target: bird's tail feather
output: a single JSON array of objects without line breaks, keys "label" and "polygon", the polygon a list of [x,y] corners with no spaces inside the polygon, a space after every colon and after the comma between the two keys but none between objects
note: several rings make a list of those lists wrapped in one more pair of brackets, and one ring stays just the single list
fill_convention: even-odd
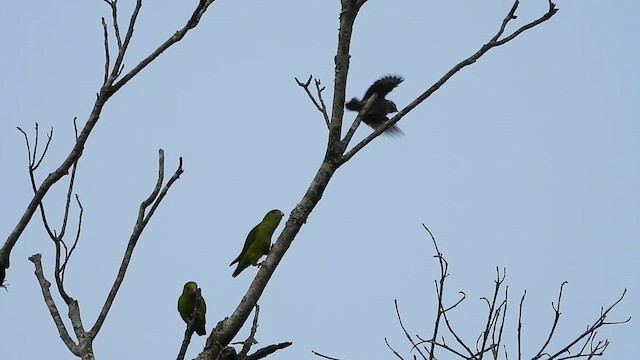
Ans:
[{"label": "bird's tail feather", "polygon": [[392,137],[400,137],[405,135],[403,131],[398,127],[395,125],[392,126],[383,132],[383,135],[386,135]]}]

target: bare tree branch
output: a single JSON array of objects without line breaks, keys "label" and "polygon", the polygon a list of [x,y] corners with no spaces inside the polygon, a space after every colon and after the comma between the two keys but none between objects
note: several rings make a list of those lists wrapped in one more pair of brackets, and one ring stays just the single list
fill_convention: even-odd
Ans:
[{"label": "bare tree branch", "polygon": [[258,350],[252,354],[245,357],[244,359],[247,360],[256,360],[261,359],[275,352],[276,351],[283,349],[292,345],[292,342],[282,342],[284,343],[275,344],[267,346]]},{"label": "bare tree branch", "polygon": [[392,347],[391,346],[388,341],[386,337],[384,340],[388,348],[392,351],[395,356],[402,360],[404,360],[404,358]]},{"label": "bare tree branch", "polygon": [[[605,310],[601,308],[601,314],[599,318],[580,335],[573,341],[549,357],[549,359],[554,359],[565,353],[569,352],[570,348],[586,337],[592,336],[594,339],[597,330],[603,326],[624,324],[630,321],[632,317],[630,317],[623,321],[605,322],[605,320],[611,310],[613,310],[623,299],[626,294],[627,289],[624,289],[623,293],[617,300]],[[591,349],[596,351],[589,354],[591,356],[597,355],[606,349],[608,341],[598,342],[600,346]],[[558,301],[558,306],[556,312],[559,312],[559,300]],[[560,292],[562,292],[562,285]],[[559,298],[562,297],[560,293]]]},{"label": "bare tree branch", "polygon": [[548,336],[545,342],[541,348],[538,352],[532,359],[537,359],[541,357],[544,351],[549,344],[553,336],[561,315],[560,310],[561,301],[562,297],[562,293],[564,286],[569,282],[565,281],[561,284],[560,288],[557,303],[554,307],[553,301],[551,306],[554,310],[554,320]]},{"label": "bare tree branch", "polygon": [[[435,256],[438,260],[440,269],[440,274],[439,285],[437,281],[436,284],[437,301],[438,303],[436,317],[434,323],[434,327],[431,346],[429,353],[430,355],[429,359],[434,360],[435,343],[438,334],[440,322],[443,312],[445,312],[443,304],[443,294],[445,281],[448,274],[448,264],[439,249],[435,237],[428,227],[423,222],[422,226],[429,233],[436,252]],[[456,306],[465,298],[463,298],[453,306]]]},{"label": "bare tree branch", "polygon": [[[310,99],[318,111],[321,112],[324,118],[327,128],[330,126],[330,122],[326,107],[321,93],[325,90],[325,87],[321,85],[321,81],[318,79],[314,79],[312,75],[310,75],[307,81],[303,83],[298,78],[294,78],[298,85],[303,88]],[[309,89],[310,84],[312,79],[313,79],[315,84],[318,99],[317,102],[314,96]]]},{"label": "bare tree branch", "polygon": [[46,305],[55,324],[61,339],[67,347],[74,355],[79,356],[77,345],[71,338],[61,317],[50,290],[50,282],[46,280],[41,261],[42,255],[38,253],[29,257],[29,260],[35,265],[35,274],[41,289]]},{"label": "bare tree branch", "polygon": [[321,354],[321,353],[314,351],[312,351],[313,354],[320,357],[331,360],[341,360],[337,358],[336,358]]},{"label": "bare tree branch", "polygon": [[239,354],[239,359],[245,358],[250,350],[252,345],[257,344],[255,337],[257,330],[258,324],[259,312],[260,308],[258,304],[256,304],[253,322],[249,335],[245,341],[243,342],[243,346]]},{"label": "bare tree branch", "polygon": [[[51,284],[45,279],[42,269],[40,253],[28,258],[36,265],[36,276],[40,285],[48,308],[61,337],[71,352],[83,359],[94,360],[93,349],[93,341],[100,329],[104,321],[117,292],[124,278],[127,266],[131,258],[133,249],[145,227],[171,186],[179,177],[182,173],[182,159],[180,159],[178,168],[163,189],[162,186],[164,175],[164,151],[159,150],[159,169],[158,180],[151,196],[141,204],[137,220],[126,251],[123,260],[120,270],[103,308],[91,331],[85,331],[82,320],[78,302],[67,293],[64,287],[64,276],[68,262],[79,240],[82,222],[83,209],[77,194],[76,200],[80,209],[78,228],[71,248],[67,247],[64,238],[65,229],[68,223],[69,212],[77,165],[77,160],[74,164],[67,195],[62,228],[58,235],[52,234],[52,239],[54,243],[56,252],[54,274],[58,292],[65,302],[69,310],[68,315],[78,342],[74,342],[69,335],[64,324],[61,319],[55,303],[49,289]],[[43,211],[43,223],[47,221]]]},{"label": "bare tree branch", "polygon": [[101,19],[103,30],[104,45],[105,57],[103,80],[102,86],[103,86],[107,83],[109,76],[110,62],[109,39],[107,26],[106,21],[104,17],[101,18]]},{"label": "bare tree branch", "polygon": [[193,321],[194,320],[192,320],[185,330],[183,341],[180,348],[179,352],[177,356],[177,360],[182,360],[185,358],[186,352],[190,343],[190,341],[194,332],[194,329],[192,325]]},{"label": "bare tree branch", "polygon": [[[103,0],[110,6],[112,13],[111,12],[112,19],[112,23],[114,35],[116,39],[117,43],[118,50],[122,49],[123,45],[122,42],[121,35],[118,23],[117,4],[117,0]],[[137,2],[139,3],[135,5],[138,10],[141,6],[141,2]],[[133,12],[136,13],[136,11]]]},{"label": "bare tree branch", "polygon": [[[73,164],[81,157],[89,136],[95,127],[106,103],[119,89],[132,79],[163,52],[184,38],[188,31],[196,27],[209,6],[215,0],[201,0],[195,9],[192,15],[183,28],[179,30],[123,77],[116,82],[121,73],[126,51],[133,36],[133,30],[142,4],[141,0],[137,0],[135,8],[131,16],[127,32],[121,44],[119,38],[119,30],[115,30],[116,38],[119,49],[118,54],[109,75],[104,79],[91,112],[74,146],[59,167],[48,175],[37,188],[33,196],[15,227],[11,232],[0,249],[0,266],[5,274],[10,265],[10,253],[41,203],[44,197],[52,186],[68,173]],[[108,37],[105,35],[105,74],[109,72]],[[111,7],[114,27],[117,22],[117,13],[114,9],[117,0],[105,0]],[[102,25],[105,32],[106,23],[103,19]]]},{"label": "bare tree branch", "polygon": [[422,358],[426,360],[427,358],[422,352],[415,342],[409,334],[404,325],[402,321],[398,306],[398,302],[395,298],[394,302],[396,313],[400,326],[409,342],[412,344],[412,351],[415,349],[420,354]]},{"label": "bare tree branch", "polygon": [[526,295],[526,290],[525,290],[522,296],[519,307],[518,318],[517,339],[517,344],[518,360],[522,360],[522,344],[521,340],[522,330],[522,314],[523,306]]},{"label": "bare tree branch", "polygon": [[[117,81],[112,83],[112,91],[114,92],[118,90],[134,77],[160,55],[170,47],[184,38],[187,33],[197,25],[207,9],[215,0],[201,0],[194,12],[192,16],[183,28],[179,30],[162,44],[148,56],[144,59],[125,75]],[[124,53],[128,45],[128,42],[133,33],[133,28],[135,20],[134,16],[137,17],[137,13],[135,11],[129,26],[129,30],[126,36],[121,53]],[[117,59],[113,69],[119,68],[122,62]],[[114,82],[117,77],[113,71],[112,76]],[[140,5],[141,7],[141,0],[137,0]],[[136,5],[136,9],[139,10],[138,5]]]},{"label": "bare tree branch", "polygon": [[149,221],[173,184],[180,176],[184,172],[182,168],[182,158],[179,159],[179,164],[176,170],[163,189],[162,185],[164,178],[164,152],[161,148],[159,151],[159,166],[157,182],[152,192],[148,198],[142,202],[139,208],[138,216],[131,235],[117,275],[113,285],[96,321],[88,335],[92,338],[96,336],[103,324],[123,281],[135,247],[141,235]]},{"label": "bare tree branch", "polygon": [[[504,297],[503,301],[500,292],[506,278],[506,268],[501,275],[498,267],[493,296],[490,300],[484,297],[480,299],[487,303],[487,321],[476,341],[476,352],[471,351],[470,346],[463,341],[461,337],[457,335],[453,325],[449,322],[448,312],[455,308],[462,300],[445,309],[441,299],[444,287],[444,280],[447,274],[447,264],[435,241],[435,236],[423,225],[431,236],[441,266],[440,287],[436,282],[436,290],[438,297],[436,320],[440,317],[444,319],[448,331],[466,352],[466,353],[446,344],[443,336],[441,342],[436,340],[437,332],[432,339],[424,339],[419,335],[415,335],[419,342],[414,341],[402,323],[396,301],[396,312],[403,332],[412,345],[411,351],[426,343],[430,344],[430,350],[424,347],[429,355],[429,359],[439,359],[435,354],[437,348],[441,348],[461,359],[467,359],[480,360],[484,358],[485,353],[491,352],[494,359],[498,359],[504,331],[504,327],[508,306],[508,287],[505,286]],[[546,349],[556,336],[556,329],[559,323],[560,315],[560,307],[563,289],[567,282],[563,282],[560,287],[557,304],[552,304],[555,315],[553,323],[548,336],[541,348],[532,360],[543,358],[548,359],[560,359],[591,358],[603,355],[609,343],[607,339],[597,341],[597,330],[603,326],[623,324],[628,322],[631,318],[621,321],[605,321],[610,311],[620,303],[626,294],[626,288],[620,298],[606,309],[601,308],[599,318],[582,333],[554,354],[549,353]],[[522,321],[526,290],[521,298],[518,314],[517,339],[517,345],[518,360],[522,360]],[[571,354],[570,350],[582,340],[583,344],[577,353]],[[399,359],[403,359],[388,344],[385,338],[387,345]],[[508,359],[507,347],[503,345],[505,358]],[[418,357],[413,354],[414,360]]]},{"label": "bare tree branch", "polygon": [[[490,332],[493,327],[494,329],[497,320],[496,316],[496,312],[499,311],[496,307],[496,303],[498,298],[500,288],[502,285],[506,276],[506,269],[504,269],[503,275],[501,279],[500,273],[498,268],[496,268],[497,274],[497,278],[495,281],[495,285],[493,297],[491,303],[485,298],[483,298],[487,303],[489,307],[488,310],[487,320],[484,331],[481,333],[482,339],[482,343],[480,347],[476,347],[477,352],[480,354],[479,359],[482,359],[484,353],[488,348],[486,347]],[[493,349],[493,343],[491,347]]]}]

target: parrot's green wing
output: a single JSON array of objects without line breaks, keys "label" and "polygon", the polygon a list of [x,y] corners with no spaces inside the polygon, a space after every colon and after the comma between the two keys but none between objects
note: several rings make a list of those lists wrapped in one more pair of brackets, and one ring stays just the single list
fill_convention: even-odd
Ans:
[{"label": "parrot's green wing", "polygon": [[274,209],[267,213],[261,223],[260,223],[253,228],[248,235],[241,253],[230,265],[230,266],[237,262],[238,265],[232,276],[235,277],[250,265],[256,265],[261,257],[268,254],[270,248],[272,235],[284,215],[280,210]]},{"label": "parrot's green wing", "polygon": [[198,290],[199,290],[196,283],[192,281],[185,283],[182,293],[179,298],[177,307],[181,317],[188,325],[192,319],[197,307],[199,315],[194,324],[194,331],[201,336],[206,334],[205,326],[206,322],[205,316],[206,314],[206,303],[203,297],[200,294],[199,301],[196,301]]},{"label": "parrot's green wing", "polygon": [[258,224],[251,230],[246,239],[243,248],[241,252],[236,259],[232,261],[232,263],[228,266],[231,266],[236,263],[238,263],[243,256],[247,251],[253,242],[255,241],[256,235],[257,230],[259,226],[259,224]]}]

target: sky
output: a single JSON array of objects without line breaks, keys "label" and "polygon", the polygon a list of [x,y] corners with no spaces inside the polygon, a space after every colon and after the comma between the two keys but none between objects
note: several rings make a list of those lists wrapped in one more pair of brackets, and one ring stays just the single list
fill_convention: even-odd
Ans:
[{"label": "sky", "polygon": [[[433,244],[421,224],[429,226],[450,266],[444,302],[452,304],[463,290],[468,297],[452,316],[454,325],[471,345],[483,326],[486,307],[481,299],[492,295],[497,268],[506,268],[509,302],[504,343],[514,359],[518,303],[526,289],[523,323],[523,357],[532,358],[547,337],[560,284],[565,281],[561,320],[552,347],[569,342],[627,289],[627,295],[607,320],[633,319],[629,324],[602,328],[598,337],[610,340],[604,359],[627,359],[637,352],[640,279],[640,81],[639,2],[558,1],[558,15],[466,68],[397,124],[407,135],[401,138],[379,137],[336,172],[323,197],[280,264],[260,301],[259,347],[291,340],[294,345],[269,357],[275,359],[311,359],[313,350],[340,359],[395,358],[383,342],[385,338],[407,359],[411,348],[398,325],[393,302],[397,299],[408,332],[429,338],[436,309],[434,281],[439,275]],[[203,18],[201,24],[117,93],[107,104],[80,161],[75,189],[84,207],[82,237],[67,272],[67,292],[79,301],[85,325],[92,326],[113,281],[141,203],[156,183],[158,149],[164,149],[168,174],[183,157],[185,173],[170,191],[140,239],[120,292],[94,345],[96,359],[176,358],[185,327],[175,308],[184,282],[197,281],[207,302],[207,331],[235,309],[256,273],[251,267],[234,279],[229,264],[239,253],[248,231],[272,208],[282,209],[286,217],[301,199],[324,156],[327,131],[322,117],[295,82],[312,74],[326,84],[325,101],[331,103],[339,8],[339,0],[217,1]],[[73,145],[73,119],[84,125],[102,80],[104,60],[101,18],[111,15],[105,2],[77,0],[62,6],[54,2],[8,2],[0,15],[3,54],[0,58],[0,162],[3,170],[0,191],[0,230],[4,242],[31,198],[24,139],[17,126],[32,134],[36,121],[42,131],[54,128],[53,142],[37,176],[40,181],[64,159]],[[406,80],[388,96],[402,109],[457,63],[472,54],[492,37],[512,5],[511,1],[370,1],[361,10],[354,29],[347,97],[361,97],[372,82],[385,74],[401,74]],[[28,257],[42,252],[47,277],[52,281],[53,247],[36,215],[12,252],[8,292],[0,291],[0,346],[3,360],[74,357],[63,344],[48,313]],[[129,69],[185,24],[197,2],[145,1],[125,65]],[[59,225],[68,177],[51,189],[44,202],[52,223]],[[545,13],[547,1],[523,1],[510,30]],[[186,356],[193,359],[205,344],[203,338],[194,338]],[[121,25],[126,23],[132,2],[121,2]],[[360,126],[355,141],[369,134],[369,127]],[[249,332],[246,326],[235,340],[243,341]],[[356,116],[347,112],[345,124]]]}]

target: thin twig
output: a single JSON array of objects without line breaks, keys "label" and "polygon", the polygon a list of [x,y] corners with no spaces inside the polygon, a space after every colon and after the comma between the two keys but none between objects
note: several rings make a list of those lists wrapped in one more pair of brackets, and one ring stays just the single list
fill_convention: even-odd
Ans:
[{"label": "thin twig", "polygon": [[103,0],[110,6],[112,13],[112,24],[117,43],[118,49],[122,49],[122,44],[121,35],[118,23],[117,4],[117,0]]},{"label": "thin twig", "polygon": [[[112,85],[112,91],[116,91],[127,83],[161,54],[173,45],[183,39],[186,34],[198,24],[202,16],[208,8],[215,0],[201,0],[189,21],[185,25],[182,29],[179,30],[162,44],[148,56],[139,63]],[[132,25],[137,15],[134,10],[134,14],[130,23],[130,32],[133,33]],[[129,36],[129,30],[122,48],[124,49],[128,46]],[[116,60],[116,62],[113,69],[119,68],[121,63]],[[141,4],[140,0],[137,1]],[[116,77],[114,77],[114,82]]]},{"label": "thin twig", "polygon": [[[28,156],[28,173],[31,186],[34,193],[37,193],[37,186],[35,173],[39,165],[47,151],[52,138],[53,128],[48,135],[48,140],[42,155],[41,155],[40,159],[36,164],[37,150],[37,146],[39,138],[39,124],[35,122],[34,137],[34,144],[33,149],[31,148],[28,137],[25,131],[18,127],[18,130],[24,135]],[[41,215],[44,227],[51,240],[56,236],[48,223],[43,203],[41,201],[38,205]]]},{"label": "thin twig", "polygon": [[[55,257],[54,276],[56,285],[59,293],[67,305],[71,306],[74,300],[69,296],[64,287],[64,277],[66,265],[68,263],[70,252],[64,240],[70,211],[72,195],[74,187],[79,159],[79,157],[73,164],[71,170],[71,175],[69,181],[63,214],[63,218],[59,233],[55,236],[50,235],[55,247]],[[82,210],[79,219],[77,232],[73,247],[77,244],[81,230]],[[40,204],[44,227],[48,227],[43,204]],[[76,118],[73,119],[76,141],[78,137],[78,132]],[[64,260],[62,257],[61,246],[64,247]],[[79,202],[77,195],[75,199]],[[34,192],[36,191],[34,186]]]},{"label": "thin twig", "polygon": [[436,256],[438,260],[440,268],[440,276],[439,285],[436,281],[436,286],[437,300],[438,304],[437,309],[436,318],[434,322],[434,327],[431,346],[430,352],[430,360],[433,360],[435,357],[434,353],[435,349],[435,341],[437,338],[438,333],[443,309],[444,309],[443,302],[443,294],[445,282],[447,275],[447,271],[448,265],[442,254],[439,249],[435,237],[428,227],[423,223],[422,225],[424,229],[428,232],[431,238],[433,244],[436,251]]},{"label": "thin twig", "polygon": [[571,347],[572,347],[581,340],[591,334],[596,332],[596,330],[603,326],[610,325],[617,325],[624,324],[630,321],[632,317],[630,317],[623,321],[607,322],[604,321],[611,310],[615,308],[623,299],[625,295],[627,290],[625,288],[623,292],[618,301],[616,301],[605,310],[601,308],[601,314],[599,318],[580,335],[576,339],[560,350],[553,355],[549,356],[549,359],[554,359],[558,357],[564,353],[568,353]]},{"label": "thin twig", "polygon": [[499,293],[500,288],[506,276],[506,269],[504,269],[504,274],[502,278],[500,276],[499,268],[496,267],[497,274],[497,278],[495,282],[494,292],[491,303],[485,298],[489,306],[487,320],[484,331],[482,333],[482,342],[480,347],[476,349],[480,355],[480,360],[481,360],[486,349],[487,349],[486,345],[489,337],[490,331],[494,323],[496,308],[496,304]]},{"label": "thin twig", "polygon": [[412,344],[412,352],[415,348],[421,356],[422,356],[423,359],[427,359],[425,355],[420,351],[419,347],[417,347],[416,343],[409,334],[404,325],[399,311],[398,302],[395,298],[394,302],[396,313],[400,326],[409,342]]},{"label": "thin twig", "polygon": [[[502,337],[504,329],[508,305],[508,287],[509,286],[505,287],[505,292],[504,299],[502,303],[499,307],[499,309],[502,314],[502,320],[500,323],[500,327],[498,333],[497,340],[495,334],[496,328],[497,330],[497,326],[498,316],[496,319],[496,324],[493,329],[492,339],[494,346],[495,344],[494,351],[494,359],[498,358],[499,347],[502,341]],[[506,348],[505,351],[506,353]]]},{"label": "thin twig", "polygon": [[64,276],[66,271],[66,267],[77,245],[80,238],[82,226],[82,221],[84,209],[77,193],[75,196],[77,205],[79,209],[78,220],[77,228],[75,236],[74,241],[69,251],[65,254],[65,259],[60,268],[62,282],[64,282]]},{"label": "thin twig", "polygon": [[107,2],[112,5],[112,14],[115,34],[118,44],[118,54],[114,62],[110,77],[112,79],[118,78],[124,66],[123,63],[129,44],[133,36],[135,26],[142,4],[142,0],[136,0],[136,4],[132,13],[127,31],[125,35],[124,42],[121,41],[120,34],[117,23],[117,18],[116,5],[115,1]]},{"label": "thin twig", "polygon": [[458,343],[460,345],[468,352],[469,356],[473,357],[474,355],[470,347],[465,344],[465,343],[455,331],[450,323],[447,315],[447,311],[442,310],[442,317],[444,318],[446,327],[449,331],[454,337]]},{"label": "thin twig", "polygon": [[563,287],[569,282],[565,281],[561,284],[558,296],[557,305],[554,306],[553,301],[551,305],[554,311],[554,320],[548,336],[546,340],[539,351],[532,359],[537,359],[541,357],[544,351],[549,344],[553,336],[558,323],[560,318],[561,312],[560,312]]},{"label": "thin twig", "polygon": [[258,325],[259,312],[260,308],[258,304],[256,304],[255,309],[253,323],[251,328],[250,333],[246,340],[243,342],[243,346],[239,354],[238,358],[241,359],[247,356],[247,355],[250,350],[252,345],[256,344],[255,336],[257,331]]},{"label": "thin twig", "polygon": [[384,338],[385,343],[389,349],[393,352],[395,356],[402,360],[404,360],[404,358],[392,347],[391,346],[388,341],[386,337],[385,340]]},{"label": "thin twig", "polygon": [[105,57],[104,71],[103,78],[103,86],[106,84],[109,76],[110,63],[110,59],[109,40],[108,31],[106,21],[104,17],[101,18],[103,30],[104,45]]},{"label": "thin twig", "polygon": [[[47,132],[47,141],[38,161],[34,164],[33,168],[34,172],[37,168],[38,169],[47,153],[52,140],[53,132],[53,127],[51,127],[49,132]],[[34,147],[34,161],[37,152],[36,150],[38,138],[38,136],[36,136],[36,144]],[[37,122],[36,124],[36,130],[37,128]]]},{"label": "thin twig", "polygon": [[522,320],[523,306],[526,295],[526,290],[524,290],[524,292],[521,298],[518,315],[517,339],[517,344],[518,360],[522,360],[522,344],[521,340],[522,332]]},{"label": "thin twig", "polygon": [[325,89],[324,85],[321,88],[321,81],[318,79],[314,79],[317,93],[318,100],[317,101],[309,89],[310,83],[314,76],[310,75],[307,81],[303,83],[296,77],[294,78],[298,85],[303,88],[310,99],[318,111],[322,113],[327,129],[331,125],[325,104],[323,100],[322,93]]},{"label": "thin twig", "polygon": [[[421,342],[417,344],[419,345],[423,343],[428,343],[432,345],[432,350],[436,346],[440,347],[456,355],[461,358],[467,359],[470,357],[467,355],[463,354],[443,343],[438,343],[437,341],[429,339],[423,339],[418,336],[418,337],[421,341]],[[436,359],[434,354],[434,359]]]}]

